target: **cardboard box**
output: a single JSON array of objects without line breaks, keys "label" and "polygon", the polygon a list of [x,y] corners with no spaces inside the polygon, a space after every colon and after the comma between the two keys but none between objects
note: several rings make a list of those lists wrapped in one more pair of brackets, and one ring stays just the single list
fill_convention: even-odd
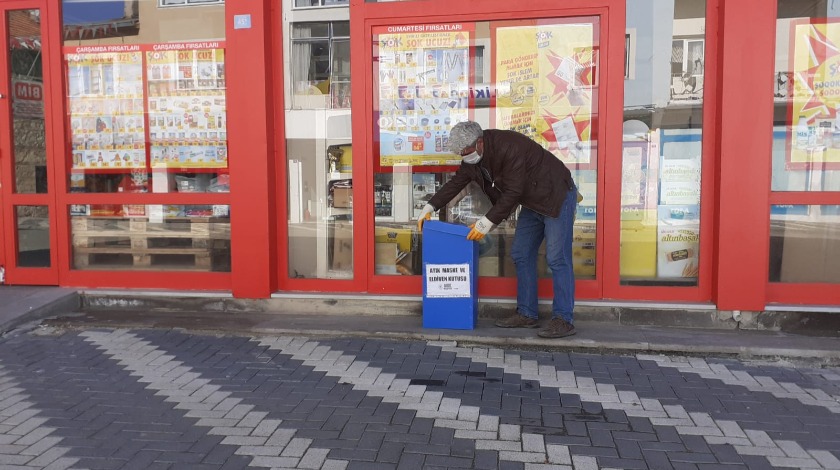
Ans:
[{"label": "cardboard box", "polygon": [[620,274],[622,278],[656,278],[657,264],[657,226],[634,220],[626,220],[621,222]]},{"label": "cardboard box", "polygon": [[573,264],[573,268],[575,276],[579,279],[588,278],[594,278],[596,274],[595,258],[588,258],[586,259],[579,259],[574,260]]},{"label": "cardboard box", "polygon": [[395,275],[398,274],[397,267],[398,248],[396,244],[392,243],[375,243],[375,274]]},{"label": "cardboard box", "polygon": [[788,283],[835,283],[840,281],[840,265],[837,261],[840,257],[840,230],[836,223],[826,220],[817,222],[808,222],[788,223],[784,225],[784,237],[781,255],[780,281]]},{"label": "cardboard box", "polygon": [[415,236],[415,230],[412,228],[400,228],[381,226],[377,226],[375,229],[375,243],[389,243],[396,244],[401,252],[409,252],[416,245]]},{"label": "cardboard box", "polygon": [[498,257],[480,257],[478,264],[479,276],[496,277],[500,276],[500,261]]},{"label": "cardboard box", "polygon": [[332,241],[333,251],[330,266],[332,270],[341,271],[352,271],[353,267],[353,240],[352,223],[343,222],[337,222],[333,224],[332,231],[333,240]]},{"label": "cardboard box", "polygon": [[333,190],[333,207],[338,208],[352,208],[353,203],[353,199],[352,188],[335,187]]}]

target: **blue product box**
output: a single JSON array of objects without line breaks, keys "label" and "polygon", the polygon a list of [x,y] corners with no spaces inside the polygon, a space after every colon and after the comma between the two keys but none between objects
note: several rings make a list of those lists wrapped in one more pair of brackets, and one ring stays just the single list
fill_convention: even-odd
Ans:
[{"label": "blue product box", "polygon": [[478,309],[477,282],[478,278],[478,243],[465,238],[471,230],[466,226],[436,221],[426,221],[423,227],[423,327],[428,328],[457,329],[474,329],[477,321]]}]

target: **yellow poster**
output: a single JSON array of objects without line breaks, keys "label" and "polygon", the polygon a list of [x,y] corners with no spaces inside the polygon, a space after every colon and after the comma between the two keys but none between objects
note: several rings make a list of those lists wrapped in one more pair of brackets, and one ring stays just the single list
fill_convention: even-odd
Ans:
[{"label": "yellow poster", "polygon": [[496,53],[495,66],[495,79],[497,94],[495,127],[515,130],[532,138],[571,167],[589,167],[595,163],[594,145],[591,141],[592,123],[596,97],[597,51],[595,44],[595,23],[589,20],[577,23],[503,26],[495,30]]},{"label": "yellow poster", "polygon": [[840,168],[840,22],[811,23],[807,22],[794,22],[791,27],[793,50],[791,55],[792,89],[792,99],[789,103],[789,112],[790,132],[788,142],[788,169],[804,169],[816,164],[830,168]]}]

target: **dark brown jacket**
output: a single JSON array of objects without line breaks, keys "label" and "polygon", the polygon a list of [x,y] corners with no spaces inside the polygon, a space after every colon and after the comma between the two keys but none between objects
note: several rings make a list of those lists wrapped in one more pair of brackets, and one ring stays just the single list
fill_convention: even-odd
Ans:
[{"label": "dark brown jacket", "polygon": [[452,179],[443,186],[428,202],[437,210],[444,206],[472,181],[479,185],[494,205],[485,215],[492,223],[498,225],[512,213],[519,204],[541,214],[556,218],[569,191],[574,185],[570,171],[558,158],[544,149],[531,139],[517,132],[504,130],[483,130],[484,151],[481,160],[476,164],[462,163]]}]

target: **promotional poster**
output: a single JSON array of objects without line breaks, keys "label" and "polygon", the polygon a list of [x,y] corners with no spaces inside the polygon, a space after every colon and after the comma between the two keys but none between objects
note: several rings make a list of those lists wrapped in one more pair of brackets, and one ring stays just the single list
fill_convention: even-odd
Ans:
[{"label": "promotional poster", "polygon": [[494,37],[497,47],[494,61],[497,96],[495,119],[495,128],[515,130],[528,136],[556,155],[570,167],[588,167],[596,163],[593,136],[593,114],[597,108],[597,33],[598,21],[594,18],[583,22],[551,24],[537,24],[531,21],[496,27]]},{"label": "promotional poster", "polygon": [[800,21],[791,23],[791,38],[792,50],[790,54],[792,80],[787,81],[793,99],[788,99],[788,121],[787,158],[786,165],[788,169],[807,169],[814,165],[827,169],[840,169],[840,22],[826,20],[819,23]]},{"label": "promotional poster", "polygon": [[457,165],[461,160],[448,151],[449,131],[454,124],[469,119],[470,95],[470,38],[474,24],[434,24],[425,25],[393,26],[378,28],[375,32],[379,52],[377,76],[378,86],[378,119],[381,166],[392,166],[396,164],[425,165]]}]

